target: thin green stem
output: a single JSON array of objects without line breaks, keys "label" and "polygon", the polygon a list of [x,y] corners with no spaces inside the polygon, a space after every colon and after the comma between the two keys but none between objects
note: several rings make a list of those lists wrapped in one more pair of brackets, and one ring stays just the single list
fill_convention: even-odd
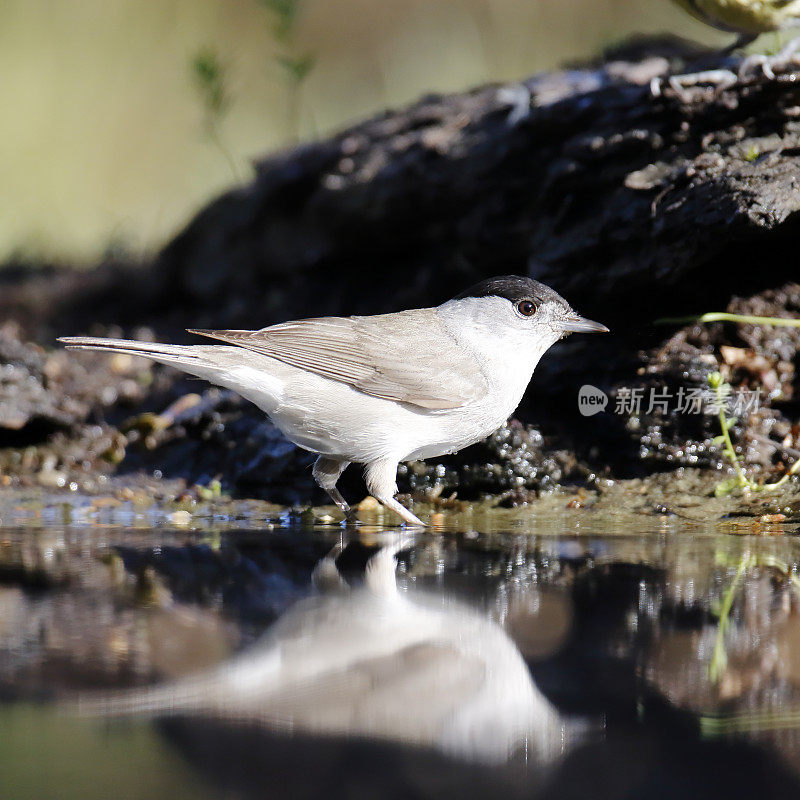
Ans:
[{"label": "thin green stem", "polygon": [[721,431],[721,435],[725,445],[724,450],[736,471],[738,487],[742,489],[752,487],[752,482],[744,474],[738,457],[733,446],[729,431],[730,426],[725,411],[725,402],[731,388],[722,378],[720,372],[711,372],[707,377],[708,384],[714,389],[718,408],[718,415]]},{"label": "thin green stem", "polygon": [[779,488],[789,480],[789,478],[800,471],[800,460],[797,460],[792,466],[778,481],[772,484],[767,484],[763,485],[763,489],[768,490]]},{"label": "thin green stem", "polygon": [[714,650],[708,671],[710,680],[714,683],[718,682],[727,665],[727,656],[724,639],[729,623],[730,612],[739,586],[746,570],[754,561],[749,553],[744,553],[741,558],[735,575],[730,585],[724,594],[719,616]]},{"label": "thin green stem", "polygon": [[662,318],[656,320],[655,324],[659,325],[678,324],[687,324],[697,322],[707,323],[721,321],[726,321],[745,324],[768,325],[779,327],[800,327],[800,319],[743,315],[725,312],[710,312],[697,316]]},{"label": "thin green stem", "polygon": [[720,399],[719,419],[725,444],[725,451],[733,465],[737,475],[737,479],[740,487],[745,488],[749,483],[742,469],[737,455],[735,451],[730,437],[727,420],[721,400],[718,392],[718,399]]},{"label": "thin green stem", "polygon": [[774,731],[800,728],[800,711],[782,713],[770,712],[724,716],[715,716],[705,715],[700,717],[700,729],[703,737],[709,738],[736,733],[753,733],[761,731]]},{"label": "thin green stem", "polygon": [[224,157],[237,183],[242,183],[242,176],[231,152],[228,148],[219,132],[215,118],[208,117],[206,124],[207,133],[210,139]]},{"label": "thin green stem", "polygon": [[300,143],[301,137],[300,133],[301,103],[302,99],[301,82],[296,79],[290,79],[289,90],[289,95],[287,105],[287,117],[289,130],[290,142],[295,145]]}]

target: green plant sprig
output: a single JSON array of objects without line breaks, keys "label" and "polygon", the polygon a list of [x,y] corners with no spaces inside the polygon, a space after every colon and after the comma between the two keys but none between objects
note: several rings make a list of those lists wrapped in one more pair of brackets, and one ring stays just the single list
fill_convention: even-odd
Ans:
[{"label": "green plant sprig", "polygon": [[[716,737],[744,732],[775,731],[800,728],[800,711],[775,712],[775,711],[730,715],[704,714],[699,718],[701,733],[704,738]],[[800,598],[800,578],[789,563],[782,560],[771,554],[753,556],[750,563],[745,562],[747,552],[739,560],[736,574],[718,609],[718,625],[722,624],[724,615],[726,629],[729,624],[730,614],[735,594],[743,577],[744,569],[755,567],[776,570],[789,580],[796,597]],[[721,636],[718,628],[715,649],[708,669],[709,675],[719,678],[727,665],[727,654],[722,652],[724,645],[724,629]]]},{"label": "green plant sprig", "polygon": [[209,47],[203,47],[191,59],[190,68],[203,105],[204,113],[204,125],[209,139],[220,152],[230,168],[235,180],[240,183],[242,178],[234,156],[227,145],[221,132],[222,121],[230,105],[230,97],[227,89],[225,69],[215,50]]},{"label": "green plant sprig", "polygon": [[300,0],[256,0],[272,14],[274,19],[273,34],[276,40],[283,42],[290,40],[294,34],[301,8],[301,4]]},{"label": "green plant sprig", "polygon": [[724,452],[730,461],[736,473],[736,477],[731,481],[724,481],[717,485],[714,493],[718,496],[725,496],[735,489],[752,489],[756,484],[745,475],[739,457],[734,449],[730,435],[730,430],[737,421],[736,417],[728,418],[725,411],[725,404],[731,392],[731,387],[723,378],[720,372],[714,371],[707,374],[707,381],[710,387],[714,390],[718,407],[718,417],[722,433],[713,440],[716,445],[724,445]]},{"label": "green plant sprig", "polygon": [[710,312],[698,316],[676,317],[662,318],[655,320],[655,325],[688,324],[697,322],[708,323],[722,321],[739,323],[743,324],[768,325],[779,327],[800,327],[800,319],[790,318],[743,315],[725,312]]},{"label": "green plant sprig", "polygon": [[304,0],[257,0],[257,2],[269,12],[273,21],[272,32],[274,40],[279,46],[281,51],[275,58],[287,81],[289,93],[287,104],[287,121],[290,133],[295,142],[300,141],[300,115],[303,87],[305,82],[316,66],[316,57],[312,54],[298,52],[297,35]]},{"label": "green plant sprig", "polygon": [[730,461],[737,475],[732,479],[720,482],[715,488],[715,496],[720,497],[726,496],[737,489],[750,492],[774,491],[785,485],[792,476],[800,471],[800,460],[796,461],[788,471],[776,483],[764,484],[759,484],[746,476],[742,467],[741,461],[733,446],[729,430],[739,421],[734,417],[728,418],[725,409],[725,403],[731,392],[731,387],[717,370],[706,375],[709,386],[715,391],[720,426],[722,433],[713,440],[716,445],[723,445],[723,451]]}]

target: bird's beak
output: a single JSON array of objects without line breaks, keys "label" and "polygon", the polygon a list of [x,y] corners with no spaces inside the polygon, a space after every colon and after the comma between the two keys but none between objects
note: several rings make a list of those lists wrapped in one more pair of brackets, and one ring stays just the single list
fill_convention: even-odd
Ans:
[{"label": "bird's beak", "polygon": [[573,332],[592,333],[609,332],[609,328],[598,322],[581,317],[576,314],[572,314],[561,323],[562,329],[566,332]]}]

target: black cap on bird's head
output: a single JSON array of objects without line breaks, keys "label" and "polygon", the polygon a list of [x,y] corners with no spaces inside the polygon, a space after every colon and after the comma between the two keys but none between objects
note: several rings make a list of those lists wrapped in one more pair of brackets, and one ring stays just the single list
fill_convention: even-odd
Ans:
[{"label": "black cap on bird's head", "polygon": [[600,323],[583,318],[575,313],[565,299],[552,289],[544,284],[527,277],[514,275],[507,275],[486,279],[462,292],[453,299],[492,297],[499,297],[510,301],[523,316],[533,316],[538,308],[545,303],[559,305],[563,310],[559,324],[565,333],[578,332],[608,332],[608,328]]},{"label": "black cap on bird's head", "polygon": [[558,302],[569,308],[567,302],[557,293],[545,285],[530,278],[516,275],[508,275],[490,278],[480,282],[459,294],[453,299],[460,299],[470,297],[476,298],[494,296],[503,298],[515,303],[525,299],[536,300],[543,302],[547,300]]}]

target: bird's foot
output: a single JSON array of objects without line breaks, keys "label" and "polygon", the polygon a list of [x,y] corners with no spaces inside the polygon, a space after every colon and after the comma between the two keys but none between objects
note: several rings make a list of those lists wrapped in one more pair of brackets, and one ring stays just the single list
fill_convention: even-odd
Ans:
[{"label": "bird's foot", "polygon": [[698,90],[703,93],[709,90],[718,93],[736,84],[740,77],[730,70],[721,68],[670,76],[666,78],[660,76],[652,79],[650,85],[651,94],[655,97],[663,96],[665,87],[668,86],[677,97],[684,103],[689,103],[696,99]]},{"label": "bird's foot", "polygon": [[769,80],[776,80],[778,75],[791,72],[796,72],[800,66],[800,37],[795,37],[776,54],[770,56],[764,55],[752,55],[743,59],[738,69],[739,79],[744,80],[755,77],[759,72]]},{"label": "bird's foot", "polygon": [[361,524],[358,518],[357,510],[348,506],[345,508],[341,508],[344,514],[344,518],[341,525],[347,529],[355,529]]},{"label": "bird's foot", "polygon": [[340,524],[344,529],[354,529],[360,524],[356,509],[352,508],[342,497],[336,489],[328,491],[337,506],[344,516]]},{"label": "bird's foot", "polygon": [[408,525],[418,528],[424,528],[425,524],[408,509],[398,502],[394,497],[398,490],[396,485],[397,461],[393,459],[383,459],[366,464],[365,477],[367,488],[372,496],[376,498],[383,506],[399,515]]},{"label": "bird's foot", "polygon": [[393,511],[401,517],[408,526],[424,529],[427,526],[420,519],[393,497],[385,497],[377,496],[377,499],[387,508]]},{"label": "bird's foot", "polygon": [[498,103],[508,108],[508,114],[506,118],[506,125],[509,127],[514,127],[520,122],[528,117],[531,112],[531,105],[532,95],[530,90],[523,84],[512,84],[499,88],[496,94],[496,99]]}]

